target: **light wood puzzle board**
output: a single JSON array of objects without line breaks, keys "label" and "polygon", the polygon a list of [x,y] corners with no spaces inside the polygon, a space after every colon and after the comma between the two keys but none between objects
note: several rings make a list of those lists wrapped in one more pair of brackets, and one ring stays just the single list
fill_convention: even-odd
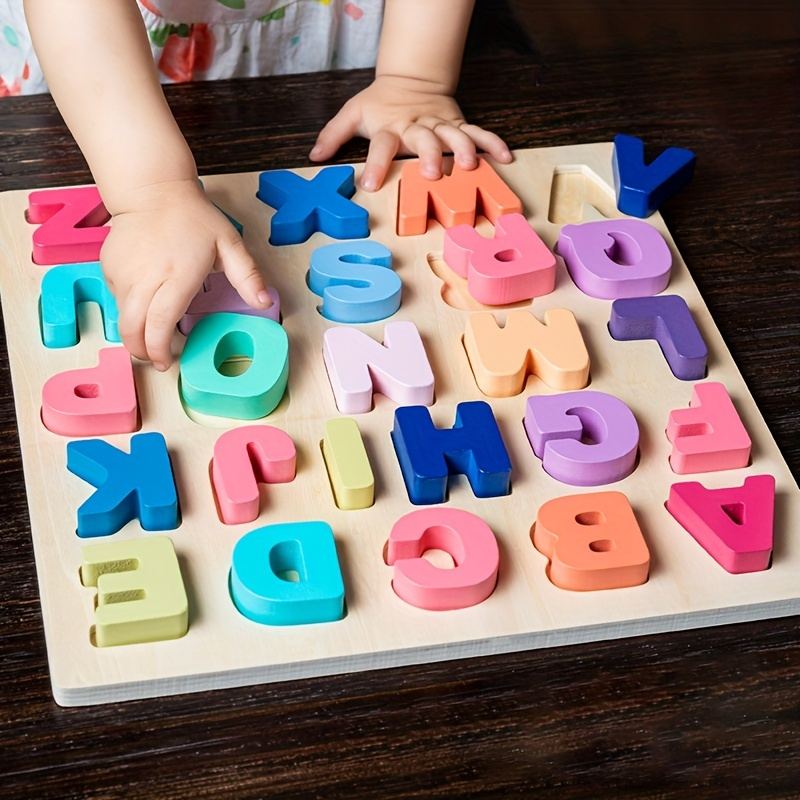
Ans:
[{"label": "light wood puzzle board", "polygon": [[[134,521],[112,537],[84,541],[75,535],[77,507],[95,490],[66,469],[66,439],[47,430],[39,419],[43,382],[58,372],[97,365],[97,350],[105,345],[97,311],[85,312],[80,344],[68,349],[47,349],[41,344],[38,314],[39,283],[46,268],[31,263],[31,227],[25,221],[27,191],[0,195],[0,281],[53,690],[60,705],[81,705],[420,663],[790,615],[800,612],[800,493],[659,214],[647,220],[664,235],[675,257],[668,293],[685,297],[709,349],[709,379],[724,383],[753,441],[752,463],[745,469],[679,477],[671,472],[665,430],[670,410],[689,405],[693,384],[674,378],[655,341],[615,342],[606,331],[611,303],[582,295],[560,263],[554,293],[527,304],[540,320],[547,308],[566,307],[576,314],[591,357],[591,389],[615,394],[632,409],[640,426],[640,462],[631,476],[611,486],[585,489],[562,484],[545,474],[521,426],[528,395],[553,391],[531,376],[523,393],[513,398],[486,399],[476,387],[461,341],[469,310],[454,307],[443,300],[442,227],[433,222],[424,236],[399,238],[395,234],[399,165],[395,165],[385,188],[373,195],[358,191],[353,199],[370,211],[371,237],[389,247],[404,285],[401,309],[391,320],[412,320],[419,327],[436,379],[432,418],[437,427],[451,427],[458,401],[487,400],[492,407],[513,464],[511,496],[475,499],[465,478],[451,479],[448,505],[474,512],[490,525],[500,544],[499,584],[491,597],[480,605],[459,611],[433,612],[410,607],[394,594],[382,551],[395,520],[419,507],[410,503],[390,439],[395,403],[376,394],[374,410],[357,418],[376,479],[376,501],[370,509],[344,512],[335,506],[320,446],[326,419],[339,416],[322,360],[322,336],[331,323],[316,312],[321,300],[307,289],[305,278],[311,250],[332,240],[318,232],[305,244],[273,249],[267,242],[273,210],[256,199],[257,173],[203,177],[208,196],[244,225],[246,242],[281,296],[284,326],[291,342],[288,394],[265,422],[289,433],[297,448],[297,478],[291,483],[263,487],[260,519],[247,525],[225,526],[218,519],[208,473],[214,442],[223,429],[250,422],[189,419],[179,400],[177,367],[162,375],[143,363],[134,365],[143,431],[160,431],[166,438],[179,491],[181,527],[165,533],[174,543],[189,598],[189,632],[179,640],[98,649],[90,641],[95,591],[80,584],[81,549],[90,543],[150,536]],[[227,592],[232,547],[246,531],[275,522],[327,520],[334,532],[346,590],[346,617],[334,623],[278,628],[259,625],[239,615]],[[558,496],[610,489],[622,491],[631,503],[652,555],[649,582],[633,588],[583,593],[560,590],[546,579],[546,559],[534,549],[529,533],[541,503]],[[741,486],[745,477],[766,472],[776,477],[775,545],[770,570],[731,576],[715,563],[663,507],[672,483],[696,479],[708,487]],[[561,225],[597,215],[585,202],[614,217],[610,143],[516,152],[514,164],[495,168],[523,202],[527,219],[552,249]],[[382,341],[385,321],[357,326]],[[127,452],[130,434],[103,438]],[[176,331],[173,350],[178,353],[185,339]],[[444,291],[452,304],[459,286]],[[507,309],[496,309],[496,317],[504,323]],[[296,170],[308,179],[317,169]]]}]

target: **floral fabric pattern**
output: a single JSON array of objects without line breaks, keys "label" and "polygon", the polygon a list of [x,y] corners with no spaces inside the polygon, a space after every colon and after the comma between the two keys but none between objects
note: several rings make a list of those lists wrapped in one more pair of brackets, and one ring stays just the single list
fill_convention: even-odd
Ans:
[{"label": "floral fabric pattern", "polygon": [[[383,12],[383,0],[137,0],[162,82],[167,83],[369,67],[375,64]],[[47,87],[31,45],[22,10],[22,0],[0,0],[0,96],[46,92]]]}]

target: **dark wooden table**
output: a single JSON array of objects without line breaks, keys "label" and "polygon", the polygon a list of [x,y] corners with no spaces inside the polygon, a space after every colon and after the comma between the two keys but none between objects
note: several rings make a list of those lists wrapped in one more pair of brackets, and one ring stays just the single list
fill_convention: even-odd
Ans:
[{"label": "dark wooden table", "polygon": [[[345,797],[533,797],[797,797],[800,790],[800,648],[797,617],[550,650],[89,708],[60,709],[51,698],[7,357],[0,346],[0,608],[0,790],[5,798]],[[605,141],[621,131],[642,137],[655,152],[667,145],[687,146],[699,155],[695,181],[662,209],[674,238],[795,476],[800,468],[800,273],[799,16],[788,3],[757,12],[742,4],[702,4],[650,17],[610,3],[574,4],[573,13],[518,3],[519,23],[489,9],[472,43],[459,94],[469,119],[495,130],[514,148]],[[303,166],[317,130],[349,94],[368,83],[368,73],[356,72],[186,86],[168,89],[169,99],[205,174]],[[48,97],[6,99],[0,103],[0,190],[86,182],[91,177]],[[365,143],[355,141],[340,153],[341,162],[364,159]]]}]

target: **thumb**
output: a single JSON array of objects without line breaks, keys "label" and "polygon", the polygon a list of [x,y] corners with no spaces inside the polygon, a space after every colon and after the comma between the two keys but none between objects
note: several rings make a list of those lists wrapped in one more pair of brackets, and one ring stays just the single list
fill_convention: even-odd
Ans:
[{"label": "thumb", "polygon": [[224,272],[230,283],[249,306],[256,309],[266,309],[272,306],[273,302],[267,290],[262,276],[255,261],[247,250],[240,236],[218,242],[217,267]]},{"label": "thumb", "polygon": [[319,134],[315,144],[309,155],[312,161],[323,161],[333,156],[341,146],[356,135],[359,125],[358,115],[354,113],[346,104],[325,126]]}]

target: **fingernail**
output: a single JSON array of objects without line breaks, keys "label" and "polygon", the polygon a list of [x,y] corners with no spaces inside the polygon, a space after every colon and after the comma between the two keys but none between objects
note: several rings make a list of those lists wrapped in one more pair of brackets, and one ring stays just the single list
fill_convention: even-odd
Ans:
[{"label": "fingernail", "polygon": [[258,292],[257,297],[259,303],[263,304],[267,304],[271,305],[271,298],[269,294],[266,290],[262,290]]},{"label": "fingernail", "polygon": [[310,156],[313,157],[320,155],[322,151],[322,147],[318,145],[315,145],[310,152]]},{"label": "fingernail", "polygon": [[374,176],[366,176],[362,178],[361,183],[361,187],[367,191],[374,191],[377,187],[377,182]]},{"label": "fingernail", "polygon": [[510,151],[506,150],[501,153],[501,159],[504,161],[510,161],[512,157]]},{"label": "fingernail", "polygon": [[162,372],[163,372],[167,371],[168,367],[164,364],[159,362],[153,362],[153,365],[157,371]]}]

